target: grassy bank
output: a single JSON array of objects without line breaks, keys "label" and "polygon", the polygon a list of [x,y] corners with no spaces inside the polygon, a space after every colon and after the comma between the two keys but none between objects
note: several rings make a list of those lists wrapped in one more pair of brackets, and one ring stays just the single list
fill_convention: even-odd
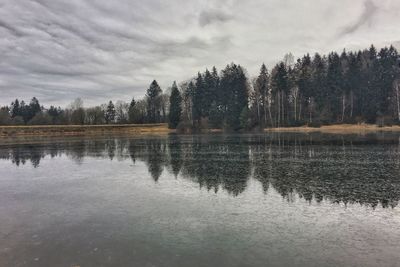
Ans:
[{"label": "grassy bank", "polygon": [[126,125],[57,125],[35,126],[0,126],[0,137],[36,136],[78,136],[93,135],[116,134],[166,134],[171,132],[167,124],[147,124],[135,125],[130,124]]},{"label": "grassy bank", "polygon": [[318,128],[309,127],[305,126],[297,127],[290,127],[272,128],[268,128],[264,130],[267,132],[300,132],[304,133],[317,132],[325,133],[344,134],[359,134],[375,132],[400,132],[400,126],[392,126],[378,127],[377,125],[365,124],[340,124],[338,125],[332,125],[322,126]]},{"label": "grassy bank", "polygon": [[[125,134],[132,134],[136,135],[151,134],[167,134],[175,131],[168,129],[168,124],[135,124],[117,125],[57,125],[35,126],[0,126],[0,138],[24,137],[35,136],[41,137],[52,136],[80,136],[103,135],[114,134],[112,135]],[[342,124],[336,125],[322,126],[318,128],[308,127],[307,126],[295,127],[266,128],[264,132],[291,132],[308,133],[315,132],[339,134],[359,134],[377,132],[400,132],[400,126],[391,126],[379,127],[375,125],[365,124]],[[210,129],[209,133],[220,133],[223,131],[219,129]]]}]

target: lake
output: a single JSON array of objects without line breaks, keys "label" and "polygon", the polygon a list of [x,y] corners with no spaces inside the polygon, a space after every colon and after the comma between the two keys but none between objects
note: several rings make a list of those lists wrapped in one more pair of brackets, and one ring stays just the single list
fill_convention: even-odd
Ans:
[{"label": "lake", "polygon": [[269,133],[232,135],[221,134],[184,136],[174,135],[163,136],[74,138],[25,139],[18,142],[4,142],[0,147],[0,266],[266,266],[400,266],[400,210],[398,204],[400,197],[400,134],[380,133],[364,135],[348,135]]}]

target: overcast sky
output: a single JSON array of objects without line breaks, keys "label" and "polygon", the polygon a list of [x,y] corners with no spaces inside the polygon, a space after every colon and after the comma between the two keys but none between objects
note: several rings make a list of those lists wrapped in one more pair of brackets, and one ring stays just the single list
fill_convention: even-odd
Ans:
[{"label": "overcast sky", "polygon": [[45,105],[53,104],[64,106],[77,97],[82,97],[86,106],[103,103],[109,99],[130,101],[131,97],[142,97],[151,81],[155,78],[165,90],[174,80],[181,81],[189,79],[199,71],[214,65],[219,69],[232,61],[246,67],[250,76],[256,76],[260,66],[264,61],[269,68],[282,58],[285,53],[292,52],[296,58],[308,52],[312,53],[319,52],[324,53],[334,50],[366,48],[373,42],[379,47],[392,44],[400,47],[400,0],[394,0],[230,0],[198,1],[182,0],[0,0],[0,104],[8,104],[16,98],[29,100],[34,95]]}]

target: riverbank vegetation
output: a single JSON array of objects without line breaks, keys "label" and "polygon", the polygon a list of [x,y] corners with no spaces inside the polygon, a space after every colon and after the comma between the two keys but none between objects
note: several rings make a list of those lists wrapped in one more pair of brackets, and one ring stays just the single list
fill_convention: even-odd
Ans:
[{"label": "riverbank vegetation", "polygon": [[110,124],[108,125],[45,125],[13,126],[0,126],[0,137],[28,137],[33,136],[37,137],[68,136],[89,136],[109,134],[116,135],[133,134],[137,135],[146,134],[167,134],[172,131],[165,124]]},{"label": "riverbank vegetation", "polygon": [[174,82],[172,86],[163,91],[155,80],[150,85],[143,99],[132,99],[129,103],[122,101],[110,102],[98,106],[85,108],[82,100],[78,98],[66,108],[51,106],[47,108],[42,106],[35,97],[28,103],[17,99],[8,106],[2,107],[0,111],[0,125],[79,125],[169,123],[169,127],[188,132],[206,129],[241,130],[303,126],[318,127],[322,125],[367,123],[382,126],[392,125],[400,123],[400,68],[398,51],[392,46],[378,50],[372,45],[369,49],[352,52],[344,51],[340,54],[333,52],[327,55],[316,54],[312,56],[307,54],[297,60],[290,54],[285,55],[283,60],[270,70],[263,64],[257,77],[251,78],[243,67],[233,63],[228,65],[220,72],[214,67],[189,80],[179,83]]}]

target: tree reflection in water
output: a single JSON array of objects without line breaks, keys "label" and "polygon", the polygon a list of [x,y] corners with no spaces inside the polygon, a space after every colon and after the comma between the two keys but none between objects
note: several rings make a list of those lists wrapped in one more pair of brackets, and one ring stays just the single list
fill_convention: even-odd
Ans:
[{"label": "tree reflection in water", "polygon": [[399,172],[400,168],[399,145],[399,137],[395,134],[378,134],[359,136],[346,135],[348,136],[313,134],[280,134],[276,133],[260,135],[202,135],[186,136],[172,135],[162,137],[86,139],[43,143],[4,145],[0,147],[0,158],[9,161],[18,166],[23,165],[30,161],[33,167],[39,167],[41,159],[48,156],[52,158],[64,155],[80,165],[86,157],[101,158],[112,160],[130,160],[135,164],[138,160],[145,163],[151,176],[155,182],[159,181],[164,169],[174,175],[198,183],[200,187],[217,192],[222,189],[235,197],[245,191],[249,179],[253,178],[261,183],[265,193],[272,189],[276,191],[289,201],[296,197],[303,198],[308,201],[317,201],[328,200],[334,203],[357,203],[374,207],[380,204],[384,207],[395,207],[400,199],[400,185]]}]

